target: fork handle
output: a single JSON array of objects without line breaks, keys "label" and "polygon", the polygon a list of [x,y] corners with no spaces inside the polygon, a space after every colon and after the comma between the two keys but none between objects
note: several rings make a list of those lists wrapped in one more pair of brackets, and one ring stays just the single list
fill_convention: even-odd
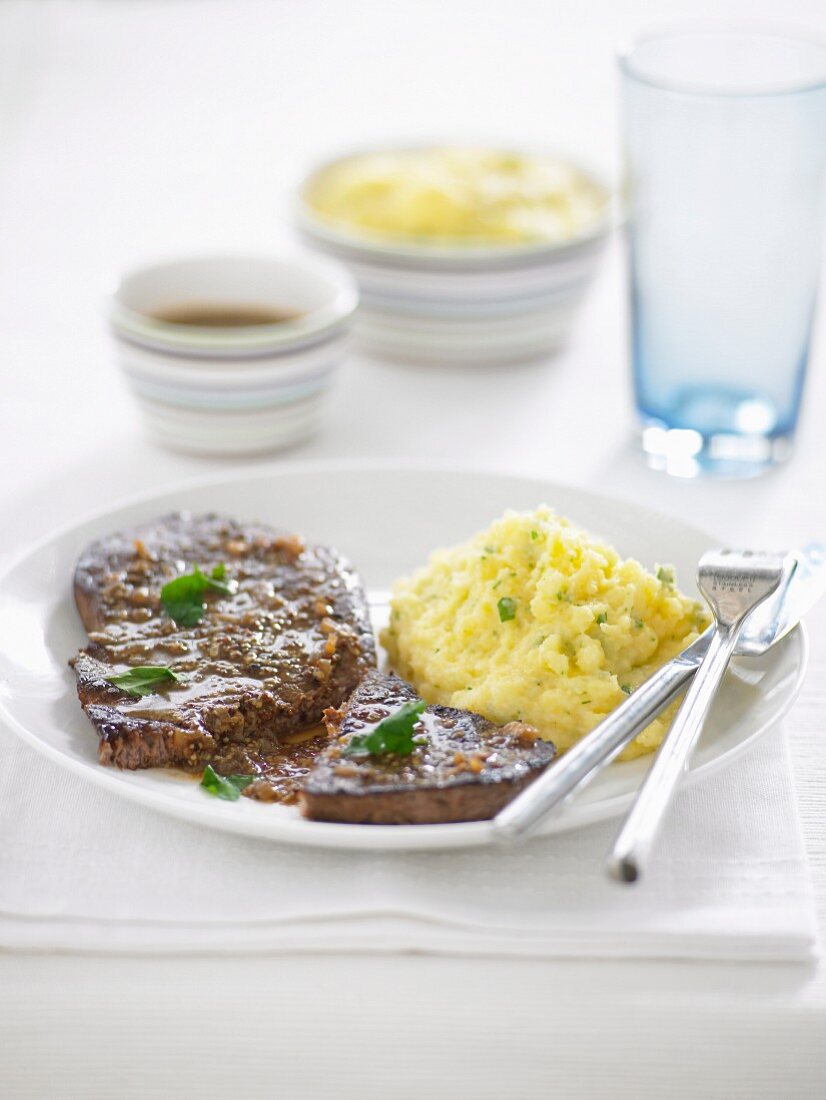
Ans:
[{"label": "fork handle", "polygon": [[639,876],[647,858],[698,740],[711,704],[719,688],[736,645],[738,630],[719,627],[712,638],[707,655],[699,668],[635,801],[619,832],[607,861],[608,872],[621,882],[634,882]]},{"label": "fork handle", "polygon": [[663,666],[621,704],[594,729],[552,765],[501,811],[491,822],[494,838],[507,842],[518,842],[532,835],[550,810],[576,790],[580,789],[596,774],[600,766],[608,763],[670,703],[679,695],[696,671],[700,660],[683,655]]}]

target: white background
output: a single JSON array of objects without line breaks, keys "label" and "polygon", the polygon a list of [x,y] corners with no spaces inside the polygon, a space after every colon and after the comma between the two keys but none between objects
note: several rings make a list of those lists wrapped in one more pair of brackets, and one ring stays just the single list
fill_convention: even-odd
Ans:
[{"label": "white background", "polygon": [[[81,513],[136,492],[231,465],[167,454],[143,442],[132,403],[116,374],[100,311],[103,289],[120,270],[138,260],[190,251],[290,248],[289,188],[316,157],[381,139],[465,136],[533,142],[571,153],[616,177],[619,145],[613,48],[641,27],[679,17],[771,19],[826,32],[823,2],[650,3],[417,0],[409,3],[302,0],[128,0],[18,3],[0,3],[0,330],[4,336],[0,404],[0,553],[8,554]],[[629,1096],[814,1096],[826,1090],[826,980],[819,971],[778,968],[497,962],[421,959],[120,960],[9,956],[0,960],[0,1033],[7,1095],[103,1097],[235,1094],[299,1096],[357,1095],[364,1097],[461,1096],[461,1085],[446,1085],[465,1057],[484,1069],[491,1096],[616,1096],[618,1073]],[[405,457],[527,471],[608,491],[686,516],[731,542],[782,545],[826,535],[823,317],[814,354],[797,455],[788,467],[758,482],[712,485],[673,481],[644,469],[633,444],[619,245],[610,251],[568,350],[553,362],[498,370],[413,368],[350,360],[339,381],[324,431],[288,458]],[[825,728],[826,614],[813,616],[813,670],[790,724],[801,806],[822,914],[826,920]],[[379,1049],[370,1041],[371,1022],[400,1017],[397,1046],[385,1026]],[[229,1050],[221,1047],[228,1015],[246,1019]],[[375,1073],[341,1072],[356,1053]],[[433,999],[456,1028],[434,1027]],[[390,1090],[379,1070],[404,1069]],[[508,1021],[508,1049],[495,1045],[504,1018]],[[203,1077],[181,1075],[199,1055]]]}]

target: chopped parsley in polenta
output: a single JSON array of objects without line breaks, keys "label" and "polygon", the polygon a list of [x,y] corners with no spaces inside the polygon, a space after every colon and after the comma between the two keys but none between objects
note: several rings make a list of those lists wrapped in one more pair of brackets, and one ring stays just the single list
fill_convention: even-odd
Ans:
[{"label": "chopped parsley in polenta", "polygon": [[[660,565],[653,575],[632,559],[624,560],[612,549],[544,506],[531,513],[510,512],[461,546],[435,552],[426,567],[397,583],[392,594],[390,624],[381,637],[392,665],[428,702],[470,709],[501,725],[517,718],[530,724],[563,750],[574,744],[662,664],[690,644],[710,621],[702,605],[678,592],[672,567]],[[626,759],[653,750],[659,744],[671,717],[668,710],[645,730],[622,755]]]}]

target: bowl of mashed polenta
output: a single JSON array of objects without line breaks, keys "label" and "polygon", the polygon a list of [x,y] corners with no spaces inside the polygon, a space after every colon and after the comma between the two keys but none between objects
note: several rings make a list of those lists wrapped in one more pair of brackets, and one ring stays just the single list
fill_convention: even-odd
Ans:
[{"label": "bowl of mashed polenta", "polygon": [[298,191],[297,226],[306,244],[343,262],[358,281],[362,300],[356,320],[356,336],[367,350],[391,357],[433,362],[491,363],[533,358],[557,349],[566,337],[612,226],[613,200],[609,188],[591,172],[570,161],[546,154],[495,146],[425,145],[359,152],[329,160],[308,175]]},{"label": "bowl of mashed polenta", "polygon": [[609,212],[610,191],[590,173],[571,162],[545,154],[479,146],[425,146],[359,153],[339,158],[320,167],[306,179],[301,192],[306,214],[329,231],[366,248],[375,247],[407,251],[412,256],[440,251],[454,258],[488,252],[492,258],[507,251],[565,246],[593,235],[601,229]]},{"label": "bowl of mashed polenta", "polygon": [[[586,734],[657,669],[694,641],[710,622],[704,605],[680,592],[672,567],[659,564],[652,573],[544,506],[533,512],[509,512],[462,545],[435,552],[423,568],[396,583],[392,593],[390,621],[381,638],[391,665],[429,702],[472,710],[501,725],[517,719],[531,724],[563,752]],[[672,717],[669,709],[657,719],[619,757],[626,760],[657,748]]]}]

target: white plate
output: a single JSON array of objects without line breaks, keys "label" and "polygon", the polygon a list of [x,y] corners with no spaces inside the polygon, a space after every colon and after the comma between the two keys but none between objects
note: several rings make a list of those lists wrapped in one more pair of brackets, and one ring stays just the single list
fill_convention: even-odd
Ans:
[{"label": "white plate", "polygon": [[[658,560],[675,563],[683,589],[689,589],[699,555],[717,540],[688,525],[628,503],[542,481],[496,474],[340,465],[330,466],[274,467],[203,480],[135,500],[77,523],[28,552],[0,578],[0,716],[28,742],[68,769],[127,798],[184,819],[223,830],[303,845],[367,849],[417,849],[474,846],[491,840],[486,822],[431,826],[353,826],[304,821],[294,807],[264,805],[243,799],[231,804],[210,797],[191,780],[158,770],[123,773],[97,764],[97,738],[79,706],[67,661],[86,640],[70,594],[75,558],[89,540],[175,509],[224,511],[301,532],[311,540],[334,543],[358,565],[371,592],[389,589],[395,578],[422,563],[433,548],[465,539],[507,508],[527,509],[546,502],[650,567]],[[787,711],[802,682],[808,652],[803,629],[796,629],[766,657],[749,663],[751,684],[730,675],[722,690],[692,766],[690,778],[698,779],[732,760]],[[611,766],[547,824],[547,832],[566,830],[615,816],[627,807],[650,763],[644,759]]]}]

